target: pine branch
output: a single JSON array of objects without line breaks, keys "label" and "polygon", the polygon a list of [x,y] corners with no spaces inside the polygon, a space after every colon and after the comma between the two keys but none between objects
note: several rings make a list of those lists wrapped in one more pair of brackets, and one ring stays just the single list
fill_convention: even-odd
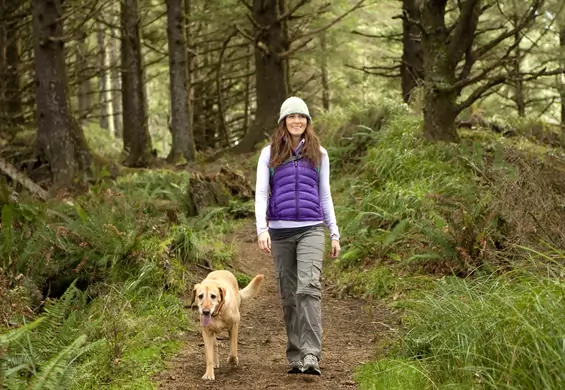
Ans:
[{"label": "pine branch", "polygon": [[301,39],[308,38],[319,33],[324,31],[328,29],[339,22],[352,12],[362,7],[365,1],[366,0],[360,0],[352,7],[350,9],[327,24],[317,29],[310,31],[303,35],[294,37],[293,40],[294,41]]}]

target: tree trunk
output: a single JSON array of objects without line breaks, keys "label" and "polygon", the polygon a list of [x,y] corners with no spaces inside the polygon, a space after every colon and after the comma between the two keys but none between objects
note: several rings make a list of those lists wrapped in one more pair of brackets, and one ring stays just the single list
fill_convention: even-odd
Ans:
[{"label": "tree trunk", "polygon": [[265,132],[271,133],[277,124],[280,106],[287,97],[287,89],[286,74],[287,60],[279,55],[289,49],[289,43],[285,36],[281,22],[277,20],[279,15],[283,13],[285,9],[284,0],[253,0],[253,18],[257,23],[255,30],[256,37],[255,58],[256,107],[255,120],[250,130],[238,145],[233,148],[234,153],[244,153],[252,151],[257,143],[265,138]]},{"label": "tree trunk", "polygon": [[[415,24],[403,19],[403,39],[402,37],[403,46],[402,63],[400,68],[401,76],[402,95],[405,103],[409,103],[414,89],[421,84],[424,78],[423,69],[423,62],[421,42],[421,35],[419,29]],[[418,22],[421,18],[421,0],[403,0],[403,10],[410,19]]]},{"label": "tree trunk", "polygon": [[76,73],[78,81],[78,115],[80,124],[84,123],[90,113],[91,105],[91,91],[90,76],[88,70],[88,62],[87,58],[88,50],[88,46],[86,42],[86,34],[81,32],[82,37],[78,43],[77,58],[77,71]]},{"label": "tree trunk", "polygon": [[21,92],[20,89],[20,51],[19,46],[21,31],[18,31],[17,26],[18,21],[16,14],[19,8],[19,1],[15,0],[1,0],[0,5],[1,9],[0,14],[0,39],[2,42],[0,45],[0,104],[3,108],[0,112],[0,122],[3,122],[10,132],[15,132],[14,126],[23,121]]},{"label": "tree trunk", "polygon": [[87,170],[90,160],[90,154],[84,140],[84,135],[80,126],[71,120],[66,93],[66,76],[61,3],[60,0],[32,0],[31,4],[34,38],[34,52],[35,58],[37,121],[38,126],[37,137],[38,147],[49,163],[53,178],[53,190],[69,189],[75,186],[75,180],[82,181],[80,174]]},{"label": "tree trunk", "polygon": [[195,53],[196,49],[193,43],[192,36],[194,30],[194,22],[190,21],[190,18],[192,14],[192,0],[185,0],[184,7],[184,13],[185,17],[183,20],[185,27],[184,31],[186,39],[185,38],[187,53],[187,65],[186,63],[188,96],[187,95],[188,117],[187,127],[189,130],[194,152],[197,150],[194,132],[194,102],[195,94],[193,82],[194,82],[194,70],[196,66],[196,57]]},{"label": "tree trunk", "polygon": [[425,102],[423,111],[424,113],[424,122],[423,133],[426,139],[433,141],[459,142],[459,137],[457,131],[455,122],[459,112],[454,103],[455,99],[457,98],[457,94],[451,93],[440,92],[426,86],[424,93]]},{"label": "tree trunk", "polygon": [[[561,74],[557,76],[559,78],[558,87],[561,103],[561,124],[564,134],[565,132],[565,74]],[[565,50],[565,23],[560,27],[559,34],[559,42],[561,50]],[[565,66],[565,61],[562,61],[563,66]],[[565,133],[563,138],[565,139]]]},{"label": "tree trunk", "polygon": [[[514,82],[514,101],[516,105],[517,110],[520,117],[525,117],[526,112],[526,108],[524,92],[524,82],[522,78],[521,65],[521,50],[520,46],[521,36],[521,32],[517,30],[514,34],[514,43],[516,46],[512,60],[513,72],[516,78]],[[515,14],[513,17],[514,25],[517,25],[519,22],[519,15]]]},{"label": "tree trunk", "polygon": [[113,134],[115,133],[113,118],[113,109],[111,101],[111,82],[109,64],[109,55],[107,47],[107,40],[105,36],[105,24],[99,23],[97,31],[97,38],[99,49],[99,88],[100,122],[100,127]]},{"label": "tree trunk", "polygon": [[327,42],[326,33],[325,31],[320,34],[320,42],[322,54],[321,71],[322,97],[322,105],[325,111],[329,111],[330,107],[330,95],[328,63],[327,46]]},{"label": "tree trunk", "polygon": [[125,165],[135,167],[147,166],[151,160],[152,143],[148,128],[146,109],[144,81],[139,26],[139,14],[137,0],[122,0],[121,8],[122,42],[121,46],[122,68],[122,106],[124,150],[126,154]]},{"label": "tree trunk", "polygon": [[425,78],[424,87],[424,119],[423,134],[428,140],[437,141],[458,142],[459,138],[456,127],[455,121],[459,112],[457,105],[457,100],[460,90],[451,87],[455,82],[455,69],[457,64],[448,52],[447,45],[449,32],[445,24],[445,8],[447,0],[436,2],[426,1],[422,11],[421,22],[428,33],[422,36],[423,50],[423,62]]},{"label": "tree trunk", "polygon": [[[252,62],[251,55],[246,60],[246,74],[248,75],[245,79],[244,107],[243,137],[247,133],[250,121],[250,110],[251,76]],[[253,49],[251,45],[247,47],[250,55]]]},{"label": "tree trunk", "polygon": [[[120,68],[121,64],[120,59],[120,29],[115,27],[111,28],[112,33],[108,43],[108,50],[110,58],[110,64],[111,68],[110,72],[111,82],[111,90],[112,108],[114,127],[114,133],[117,138],[123,138],[121,94],[121,72]],[[114,10],[118,10],[112,18],[112,23],[115,25],[119,25],[120,18],[119,15],[119,5],[116,4],[111,7],[112,13]]]},{"label": "tree trunk", "polygon": [[182,0],[166,0],[167,12],[167,30],[169,53],[169,66],[171,110],[172,123],[171,127],[172,137],[172,145],[170,153],[167,159],[171,162],[175,162],[184,159],[188,161],[193,161],[195,157],[195,149],[192,134],[192,129],[188,128],[189,122],[188,92],[187,79],[187,58],[184,31],[183,4]]}]

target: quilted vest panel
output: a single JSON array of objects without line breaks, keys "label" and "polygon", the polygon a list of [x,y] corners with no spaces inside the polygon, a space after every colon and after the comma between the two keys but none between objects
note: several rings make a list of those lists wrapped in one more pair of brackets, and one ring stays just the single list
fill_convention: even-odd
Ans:
[{"label": "quilted vest panel", "polygon": [[319,188],[318,184],[319,180],[319,174],[317,168],[308,160],[303,158],[285,163],[277,167],[272,174],[270,182],[270,189],[271,191],[267,213],[267,220],[308,221],[323,221],[323,212],[320,203]]}]

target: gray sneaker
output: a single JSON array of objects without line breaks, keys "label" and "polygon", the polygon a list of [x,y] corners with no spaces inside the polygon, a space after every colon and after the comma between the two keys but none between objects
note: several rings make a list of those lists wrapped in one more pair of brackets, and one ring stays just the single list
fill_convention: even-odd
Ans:
[{"label": "gray sneaker", "polygon": [[320,370],[317,357],[311,354],[309,354],[304,357],[303,362],[303,368],[302,372],[306,374],[317,375],[321,375],[321,370]]},{"label": "gray sneaker", "polygon": [[290,369],[286,372],[290,374],[294,374],[301,373],[303,370],[303,365],[302,361],[293,361],[290,364]]}]

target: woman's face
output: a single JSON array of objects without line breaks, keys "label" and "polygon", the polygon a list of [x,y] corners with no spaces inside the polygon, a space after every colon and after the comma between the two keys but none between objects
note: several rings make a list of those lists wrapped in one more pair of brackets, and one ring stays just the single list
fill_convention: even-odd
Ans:
[{"label": "woman's face", "polygon": [[307,126],[307,117],[301,114],[291,114],[286,117],[285,121],[288,132],[294,137],[301,137],[305,131]]}]

